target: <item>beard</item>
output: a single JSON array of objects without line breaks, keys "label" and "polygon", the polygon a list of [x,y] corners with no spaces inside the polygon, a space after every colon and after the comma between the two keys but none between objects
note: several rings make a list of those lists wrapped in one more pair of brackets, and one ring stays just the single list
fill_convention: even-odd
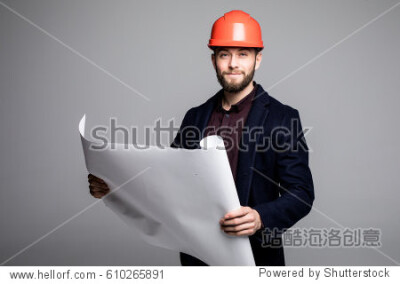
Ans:
[{"label": "beard", "polygon": [[236,93],[240,92],[246,88],[250,83],[253,79],[255,71],[255,64],[251,72],[246,75],[244,72],[240,72],[244,75],[244,77],[241,81],[236,83],[234,82],[228,82],[224,77],[224,75],[230,73],[228,72],[221,72],[217,67],[216,73],[218,81],[222,87],[224,91],[228,92],[229,93]]}]

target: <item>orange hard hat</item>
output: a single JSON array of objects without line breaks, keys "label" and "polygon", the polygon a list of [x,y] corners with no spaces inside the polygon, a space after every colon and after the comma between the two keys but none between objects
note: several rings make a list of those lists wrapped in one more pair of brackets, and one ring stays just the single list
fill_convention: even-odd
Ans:
[{"label": "orange hard hat", "polygon": [[262,39],[261,28],[258,22],[248,14],[240,10],[233,10],[225,14],[214,22],[211,33],[211,35],[208,46],[212,49],[213,47],[224,46],[247,47],[264,48]]}]

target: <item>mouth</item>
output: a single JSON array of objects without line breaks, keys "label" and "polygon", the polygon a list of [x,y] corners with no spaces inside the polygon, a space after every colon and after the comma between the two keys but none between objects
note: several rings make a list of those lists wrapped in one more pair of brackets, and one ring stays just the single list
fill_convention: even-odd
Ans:
[{"label": "mouth", "polygon": [[243,74],[241,73],[226,73],[224,74],[230,77],[237,77]]}]

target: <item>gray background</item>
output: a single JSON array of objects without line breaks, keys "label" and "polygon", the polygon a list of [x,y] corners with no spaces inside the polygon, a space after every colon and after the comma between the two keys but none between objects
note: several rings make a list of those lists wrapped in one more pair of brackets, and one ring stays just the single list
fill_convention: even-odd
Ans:
[{"label": "gray background", "polygon": [[[150,246],[142,241],[100,202],[64,225],[59,226],[95,201],[88,193],[87,176],[77,126],[82,114],[87,113],[87,126],[108,125],[110,117],[117,117],[119,125],[145,127],[158,118],[180,122],[187,109],[203,102],[219,89],[210,60],[210,52],[206,45],[213,21],[231,9],[243,9],[257,19],[262,27],[265,46],[262,64],[255,79],[277,99],[298,109],[304,126],[314,127],[306,138],[312,151],[310,158],[316,192],[315,210],[295,226],[301,228],[339,228],[338,224],[352,228],[378,228],[382,230],[382,246],[380,252],[370,248],[316,248],[286,249],[287,265],[393,265],[400,260],[399,232],[399,151],[398,117],[400,77],[400,5],[370,23],[375,18],[399,2],[393,0],[211,1],[62,1],[38,0],[22,1],[0,0],[0,149],[1,153],[0,166],[0,261],[6,265],[178,265],[178,253]],[[150,99],[146,100],[83,58],[103,68]],[[36,27],[8,9],[4,4],[34,23]]]}]

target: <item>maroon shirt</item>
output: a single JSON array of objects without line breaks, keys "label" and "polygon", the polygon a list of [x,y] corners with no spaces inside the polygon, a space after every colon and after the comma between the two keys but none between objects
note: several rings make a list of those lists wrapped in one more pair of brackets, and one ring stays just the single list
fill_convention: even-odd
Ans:
[{"label": "maroon shirt", "polygon": [[223,94],[222,92],[212,113],[204,136],[214,135],[218,135],[223,138],[229,161],[233,176],[236,182],[236,176],[239,152],[239,145],[243,127],[245,123],[252,104],[253,99],[256,92],[257,85],[255,83],[253,90],[239,102],[231,106],[230,110],[223,109],[222,104],[222,98]]}]

